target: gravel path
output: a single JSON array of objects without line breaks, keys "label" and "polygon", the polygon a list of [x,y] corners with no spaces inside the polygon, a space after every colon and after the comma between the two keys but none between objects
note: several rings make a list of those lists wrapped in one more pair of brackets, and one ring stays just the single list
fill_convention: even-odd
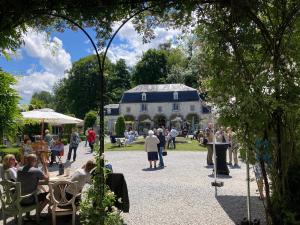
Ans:
[{"label": "gravel path", "polygon": [[[246,216],[246,187],[245,176],[246,178],[245,164],[241,164],[241,169],[230,169],[230,178],[226,177],[220,178],[224,183],[224,187],[218,189],[217,197],[215,197],[215,191],[211,184],[214,179],[211,175],[213,168],[206,168],[206,152],[175,152],[169,151],[168,156],[164,157],[166,166],[165,169],[149,170],[145,151],[130,151],[126,152],[109,152],[105,153],[107,160],[112,163],[114,172],[119,172],[125,175],[126,180],[129,192],[130,204],[130,213],[122,214],[127,225],[230,225],[239,222],[242,218]],[[252,181],[251,188],[252,218],[264,218],[264,213],[262,202],[258,200],[258,196],[255,192],[257,188],[256,183]],[[72,165],[72,170],[79,168],[89,159],[94,157],[81,142],[78,152],[77,160]],[[63,224],[71,224],[70,218],[62,218],[58,220],[58,225]],[[51,217],[42,223],[51,225]],[[57,173],[57,167],[52,167],[53,173]],[[64,161],[68,151],[66,147]],[[24,223],[30,225],[35,223]],[[0,218],[0,225],[3,224]],[[10,224],[13,224],[10,218]]]},{"label": "gravel path", "polygon": [[[145,152],[106,152],[106,158],[113,164],[114,172],[124,173],[128,186],[130,201],[130,213],[124,215],[125,220],[128,225],[155,225],[159,224],[168,225],[215,225],[219,224],[226,225],[230,225],[239,222],[242,218],[246,216],[246,184],[245,179],[246,175],[245,164],[241,164],[241,169],[230,169],[230,178],[226,177],[220,178],[224,183],[224,187],[218,188],[217,198],[215,195],[215,191],[211,184],[214,179],[211,175],[213,168],[206,168],[206,152],[170,152],[164,159],[167,166],[163,169],[157,170],[149,170]],[[259,218],[263,221],[264,213],[262,202],[258,198],[256,192],[256,183],[252,181],[251,186],[252,197],[251,198],[253,218]]]}]

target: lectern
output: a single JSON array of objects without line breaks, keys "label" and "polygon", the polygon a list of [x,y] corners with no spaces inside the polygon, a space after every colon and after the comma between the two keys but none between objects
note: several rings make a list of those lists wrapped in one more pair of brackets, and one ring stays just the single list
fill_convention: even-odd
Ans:
[{"label": "lectern", "polygon": [[[216,161],[217,161],[216,168],[217,174],[224,175],[229,175],[229,170],[227,164],[226,156],[228,145],[229,144],[225,143],[216,142],[215,143]],[[207,144],[212,146],[213,149],[213,143],[211,142]]]}]

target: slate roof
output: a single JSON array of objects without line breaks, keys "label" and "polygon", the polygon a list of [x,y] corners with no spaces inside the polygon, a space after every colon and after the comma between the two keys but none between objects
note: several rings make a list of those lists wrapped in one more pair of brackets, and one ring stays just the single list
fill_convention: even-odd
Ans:
[{"label": "slate roof", "polygon": [[143,85],[139,85],[127,91],[124,92],[127,93],[141,93],[146,92],[144,93],[151,92],[165,92],[184,91],[196,91],[196,89],[189,87],[183,84],[145,84]]},{"label": "slate roof", "polygon": [[[144,103],[151,102],[174,102],[195,101],[199,101],[200,99],[198,92],[196,89],[189,87],[183,84],[161,84],[157,85],[139,85],[134,88],[129,90],[125,92],[124,93],[120,102],[121,103],[137,103],[146,102]],[[142,93],[146,93],[146,101],[142,101]],[[178,99],[174,99],[174,95],[173,97],[174,92],[178,92]]]}]

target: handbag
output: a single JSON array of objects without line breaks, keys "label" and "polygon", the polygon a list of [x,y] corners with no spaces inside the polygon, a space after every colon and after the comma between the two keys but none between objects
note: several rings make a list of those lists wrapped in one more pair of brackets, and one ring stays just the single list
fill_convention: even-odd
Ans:
[{"label": "handbag", "polygon": [[162,154],[163,156],[167,156],[167,151],[163,151]]}]

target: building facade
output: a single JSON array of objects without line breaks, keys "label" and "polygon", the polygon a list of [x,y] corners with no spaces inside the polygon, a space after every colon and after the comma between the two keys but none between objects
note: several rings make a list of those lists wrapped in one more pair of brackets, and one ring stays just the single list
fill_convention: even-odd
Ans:
[{"label": "building facade", "polygon": [[119,104],[114,104],[105,106],[105,114],[107,118],[109,130],[113,132],[113,125],[119,115],[123,115],[125,119],[127,126],[137,130],[140,134],[146,130],[163,126],[169,128],[175,127],[179,130],[186,128],[191,132],[206,125],[209,117],[209,109],[203,105],[202,100],[200,97],[199,92],[195,89],[182,84],[160,84],[156,85],[139,85],[125,92],[124,92]]}]

